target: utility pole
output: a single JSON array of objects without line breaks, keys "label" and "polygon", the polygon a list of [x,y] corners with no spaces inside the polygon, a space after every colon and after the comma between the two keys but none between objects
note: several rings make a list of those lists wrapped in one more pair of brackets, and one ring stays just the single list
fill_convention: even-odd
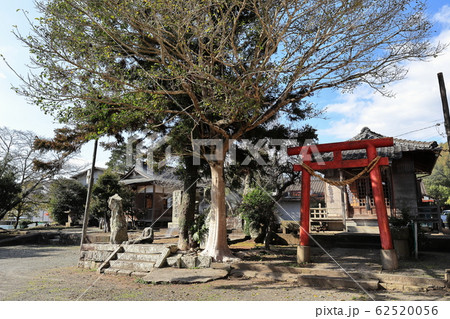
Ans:
[{"label": "utility pole", "polygon": [[439,83],[441,99],[443,108],[445,127],[447,138],[447,142],[450,150],[450,118],[448,102],[446,92],[445,84],[443,74],[442,72],[441,72],[437,74]]},{"label": "utility pole", "polygon": [[95,139],[94,149],[93,152],[93,157],[90,172],[87,197],[86,199],[85,210],[84,214],[82,231],[80,247],[80,250],[84,242],[86,236],[89,217],[89,211],[90,203],[92,195],[92,191],[94,178],[95,169],[96,157],[97,153],[98,139]]},{"label": "utility pole", "polygon": [[[341,204],[342,214],[344,229],[345,232],[347,232],[347,222],[346,218],[347,212],[346,206],[347,207],[345,192],[346,186],[340,186]],[[340,181],[342,181],[344,180],[344,176],[343,171],[342,169],[339,169]]]}]

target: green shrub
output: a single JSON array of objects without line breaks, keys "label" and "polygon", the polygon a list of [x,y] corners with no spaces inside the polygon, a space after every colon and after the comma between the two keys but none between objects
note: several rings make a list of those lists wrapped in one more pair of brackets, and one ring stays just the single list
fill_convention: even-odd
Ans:
[{"label": "green shrub", "polygon": [[245,230],[246,235],[250,235],[251,231],[254,230],[259,231],[263,229],[267,228],[273,219],[273,212],[274,202],[268,193],[264,189],[256,188],[251,190],[245,195],[241,204],[239,208],[239,211],[245,221]]},{"label": "green shrub", "polygon": [[31,222],[33,221],[26,219],[22,219],[24,220],[21,220],[19,224],[20,226],[20,228],[25,229],[23,228],[28,228],[28,225],[34,222]]},{"label": "green shrub", "polygon": [[401,216],[399,217],[395,217],[393,216],[389,217],[389,222],[391,226],[396,227],[404,227],[408,226],[410,222],[410,218],[409,209],[405,208],[403,209],[401,209]]},{"label": "green shrub", "polygon": [[194,222],[190,229],[190,231],[192,235],[192,239],[198,244],[205,238],[207,234],[209,229],[207,221],[208,212],[205,213],[196,215],[194,218]]}]

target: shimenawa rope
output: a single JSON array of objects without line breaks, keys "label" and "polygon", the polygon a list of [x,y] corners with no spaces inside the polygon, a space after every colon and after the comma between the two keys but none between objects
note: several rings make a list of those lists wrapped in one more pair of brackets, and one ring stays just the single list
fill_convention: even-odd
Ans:
[{"label": "shimenawa rope", "polygon": [[341,181],[338,181],[327,179],[318,174],[310,167],[304,163],[301,163],[302,168],[306,170],[309,174],[314,176],[329,184],[336,186],[344,186],[352,183],[356,180],[360,178],[360,177],[374,169],[378,163],[382,156],[378,156],[372,160],[367,167],[364,168],[361,172],[349,179]]}]

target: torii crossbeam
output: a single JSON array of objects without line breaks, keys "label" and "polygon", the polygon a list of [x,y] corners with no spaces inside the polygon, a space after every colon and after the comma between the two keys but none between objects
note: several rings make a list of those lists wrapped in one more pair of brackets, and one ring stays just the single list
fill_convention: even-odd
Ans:
[{"label": "torii crossbeam", "polygon": [[[302,155],[302,162],[314,170],[367,167],[377,156],[377,148],[393,146],[393,138],[382,138],[380,139],[375,139],[352,141],[337,143],[322,144],[299,147],[287,148],[288,155]],[[370,172],[370,178],[380,233],[381,247],[381,256],[383,269],[390,270],[398,269],[398,261],[396,253],[394,249],[391,235],[383,191],[382,180],[379,166],[385,166],[389,165],[389,161],[387,157],[382,157]],[[300,234],[300,244],[297,251],[297,258],[298,262],[310,262],[310,256],[309,238],[310,226],[310,173],[305,170],[301,165],[294,165],[294,171],[302,171]],[[354,160],[343,160],[342,151],[353,150],[358,149],[366,149],[367,158]],[[333,158],[331,161],[313,162],[311,156],[315,152],[322,153],[333,152]]]}]

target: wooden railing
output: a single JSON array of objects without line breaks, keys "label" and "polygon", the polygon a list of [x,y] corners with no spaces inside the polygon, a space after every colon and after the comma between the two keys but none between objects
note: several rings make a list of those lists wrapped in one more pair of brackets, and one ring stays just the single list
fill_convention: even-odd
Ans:
[{"label": "wooden railing", "polygon": [[417,215],[412,218],[420,224],[426,226],[430,228],[430,230],[437,230],[442,233],[442,225],[441,214],[440,210],[438,206],[420,206],[418,207],[418,211]]},{"label": "wooden railing", "polygon": [[321,204],[319,204],[319,207],[314,208],[310,208],[310,220],[315,220],[334,219],[338,219],[342,218],[342,215],[340,214],[330,214],[328,209],[325,207],[321,207]]},{"label": "wooden railing", "polygon": [[[319,228],[324,226],[327,221],[333,220],[337,220],[342,219],[342,215],[330,215],[326,208],[322,207],[319,203],[319,207],[314,208],[310,208],[310,229],[315,230],[317,226],[318,221]],[[286,233],[286,230],[298,230],[299,225],[299,221],[287,220],[283,220],[280,222],[283,233]]]},{"label": "wooden railing", "polygon": [[328,213],[326,208],[311,208],[310,211],[310,219],[327,219],[328,217]]}]

